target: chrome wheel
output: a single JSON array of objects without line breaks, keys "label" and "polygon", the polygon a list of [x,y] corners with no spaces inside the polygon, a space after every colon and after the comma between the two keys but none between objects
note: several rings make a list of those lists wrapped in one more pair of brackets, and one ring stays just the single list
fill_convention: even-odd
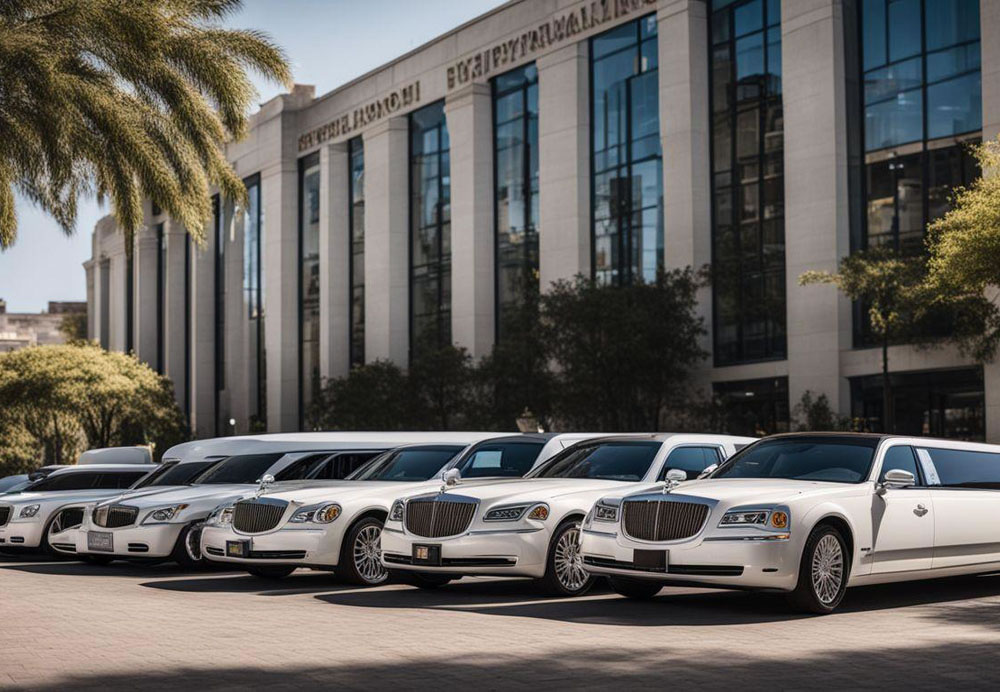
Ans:
[{"label": "chrome wheel", "polygon": [[353,551],[355,570],[368,584],[378,584],[384,582],[389,575],[381,563],[380,554],[380,539],[381,529],[373,524],[362,528],[358,533],[355,539]]},{"label": "chrome wheel", "polygon": [[185,548],[189,558],[193,562],[200,562],[202,559],[200,544],[202,525],[200,524],[190,527],[184,540]]},{"label": "chrome wheel", "polygon": [[561,534],[556,545],[553,563],[557,579],[563,588],[571,592],[580,590],[586,585],[590,577],[583,565],[582,557],[580,553],[580,530],[578,526],[573,526]]},{"label": "chrome wheel", "polygon": [[811,572],[813,590],[818,600],[825,605],[829,605],[835,602],[839,594],[844,578],[844,557],[840,542],[833,534],[823,535],[817,543],[813,553]]}]

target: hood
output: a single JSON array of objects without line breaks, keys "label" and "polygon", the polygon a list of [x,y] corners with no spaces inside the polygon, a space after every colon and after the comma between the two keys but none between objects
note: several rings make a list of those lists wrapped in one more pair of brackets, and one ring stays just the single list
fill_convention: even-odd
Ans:
[{"label": "hood", "polygon": [[[448,489],[446,493],[474,498],[490,504],[498,502],[556,500],[564,498],[571,498],[575,495],[585,495],[616,490],[637,484],[625,481],[589,479],[521,479],[478,484],[472,483],[461,483]],[[409,493],[408,497],[422,493]]]},{"label": "hood", "polygon": [[6,496],[0,496],[0,504],[16,506],[44,503],[55,503],[60,506],[65,504],[91,501],[110,497],[119,491],[104,489],[85,489],[76,491],[24,492]]},{"label": "hood", "polygon": [[147,494],[128,495],[120,496],[116,500],[141,509],[148,509],[160,507],[166,505],[197,502],[217,503],[227,498],[256,490],[256,486],[251,484],[220,484],[218,485],[203,485],[185,486]]},{"label": "hood", "polygon": [[353,499],[361,499],[372,496],[382,497],[387,495],[394,498],[411,489],[426,489],[440,486],[441,480],[435,479],[434,481],[414,482],[366,481],[328,481],[319,486],[313,485],[288,488],[289,487],[275,488],[262,496],[306,505],[317,502],[330,501],[341,501],[346,497]]},{"label": "hood", "polygon": [[[673,496],[691,496],[717,500],[731,506],[753,503],[786,503],[802,497],[824,493],[849,491],[857,489],[857,484],[789,480],[785,479],[706,479],[684,482],[668,493]],[[631,493],[623,494],[625,498],[637,494],[662,492],[662,484],[645,484]]]}]

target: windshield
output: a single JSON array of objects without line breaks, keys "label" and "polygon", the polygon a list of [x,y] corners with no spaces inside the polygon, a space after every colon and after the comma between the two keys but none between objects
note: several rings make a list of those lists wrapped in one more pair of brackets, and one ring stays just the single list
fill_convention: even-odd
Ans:
[{"label": "windshield", "polygon": [[183,463],[174,462],[165,464],[161,467],[150,473],[133,486],[133,489],[149,487],[178,486],[190,484],[200,474],[221,461],[220,459],[211,459],[202,461]]},{"label": "windshield", "polygon": [[285,454],[279,453],[272,454],[243,455],[228,457],[223,461],[213,466],[191,481],[191,484],[199,485],[208,484],[254,484]]},{"label": "windshield", "polygon": [[545,443],[539,442],[519,442],[505,443],[501,442],[479,445],[457,465],[463,478],[492,477],[509,477],[518,478],[524,476],[533,466]]},{"label": "windshield", "polygon": [[735,455],[712,474],[711,478],[732,478],[783,479],[847,483],[857,483],[867,480],[879,438],[846,437],[842,438],[809,436],[765,440],[752,445]]},{"label": "windshield", "polygon": [[416,482],[429,480],[442,470],[464,447],[458,446],[436,446],[434,447],[406,448],[388,452],[376,458],[351,475],[347,480]]},{"label": "windshield", "polygon": [[616,441],[572,447],[565,450],[534,472],[528,477],[547,478],[580,478],[639,482],[645,477],[662,444],[658,441]]},{"label": "windshield", "polygon": [[22,488],[29,484],[30,482],[27,475],[16,475],[0,479],[0,493],[12,491]]}]

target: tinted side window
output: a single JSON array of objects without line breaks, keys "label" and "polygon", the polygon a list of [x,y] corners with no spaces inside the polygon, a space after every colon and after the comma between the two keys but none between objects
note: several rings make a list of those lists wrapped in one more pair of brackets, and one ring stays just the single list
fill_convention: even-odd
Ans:
[{"label": "tinted side window", "polygon": [[93,487],[99,489],[128,489],[146,474],[140,472],[122,472],[118,473],[102,473]]},{"label": "tinted side window", "polygon": [[291,464],[274,475],[277,481],[299,480],[311,477],[330,455],[329,451],[307,456]]},{"label": "tinted side window", "polygon": [[880,482],[884,481],[886,472],[890,470],[904,470],[912,473],[917,481],[918,485],[922,484],[920,474],[912,447],[908,446],[893,446],[888,449],[884,458],[880,475]]},{"label": "tinted side window", "polygon": [[719,463],[721,459],[717,449],[713,447],[700,447],[686,446],[677,448],[671,451],[660,473],[660,481],[664,478],[667,471],[671,469],[677,469],[685,471],[689,480],[696,478],[708,466]]},{"label": "tinted side window", "polygon": [[332,456],[309,476],[310,479],[329,480],[343,480],[366,463],[382,453],[381,451],[371,451],[369,452],[357,452],[337,454]]},{"label": "tinted side window", "polygon": [[464,478],[483,477],[521,477],[531,469],[544,445],[540,443],[496,443],[483,446],[475,450],[462,464],[459,469]]},{"label": "tinted side window", "polygon": [[973,451],[936,449],[928,448],[928,452],[939,477],[941,486],[996,489],[1000,489],[1000,454]]},{"label": "tinted side window", "polygon": [[93,487],[98,478],[98,474],[94,473],[68,473],[50,477],[40,482],[31,488],[32,492],[53,491],[60,491],[88,489]]}]

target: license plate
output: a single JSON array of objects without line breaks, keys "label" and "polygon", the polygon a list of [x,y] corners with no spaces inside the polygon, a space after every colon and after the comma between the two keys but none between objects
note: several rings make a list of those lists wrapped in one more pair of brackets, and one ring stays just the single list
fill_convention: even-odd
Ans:
[{"label": "license plate", "polygon": [[441,562],[441,545],[418,545],[413,545],[412,556],[412,560],[413,564],[432,565],[440,566]]},{"label": "license plate", "polygon": [[226,541],[226,554],[230,557],[245,558],[249,556],[250,550],[250,546],[248,541]]},{"label": "license plate", "polygon": [[634,550],[633,564],[636,568],[645,570],[666,572],[668,564],[668,551],[662,550],[638,550]]},{"label": "license plate", "polygon": [[95,552],[113,552],[113,534],[109,532],[100,532],[90,531],[87,536],[88,550]]}]

